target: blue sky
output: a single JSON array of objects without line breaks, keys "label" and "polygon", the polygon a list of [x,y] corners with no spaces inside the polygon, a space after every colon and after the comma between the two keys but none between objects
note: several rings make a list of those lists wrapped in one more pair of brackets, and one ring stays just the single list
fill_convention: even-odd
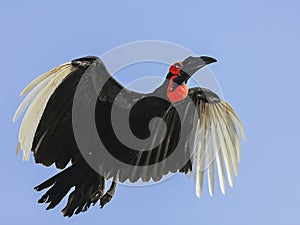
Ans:
[{"label": "blue sky", "polygon": [[[0,115],[1,183],[0,187],[1,199],[0,207],[2,224],[144,224],[252,224],[293,225],[299,224],[300,181],[299,176],[299,111],[298,101],[300,36],[299,21],[299,1],[209,1],[108,1],[104,2],[96,1],[12,1],[2,2],[0,12],[1,36],[1,86],[0,93],[1,111]],[[149,39],[169,41],[185,46],[200,55],[211,55],[218,59],[218,63],[211,66],[221,86],[227,101],[236,109],[245,126],[247,140],[242,146],[242,153],[239,176],[235,180],[235,187],[224,196],[217,192],[214,198],[209,197],[206,186],[201,200],[196,198],[193,181],[179,174],[161,184],[142,188],[119,186],[115,197],[110,204],[101,210],[96,206],[91,208],[88,212],[69,219],[63,218],[60,212],[62,205],[51,211],[45,211],[45,206],[36,203],[40,195],[32,188],[58,171],[54,167],[48,168],[29,162],[23,164],[21,156],[15,156],[19,123],[12,124],[12,116],[21,100],[19,93],[25,85],[38,75],[63,62],[85,55],[96,55],[100,56],[110,49],[129,42]],[[127,82],[126,73],[117,75],[122,82]]]}]

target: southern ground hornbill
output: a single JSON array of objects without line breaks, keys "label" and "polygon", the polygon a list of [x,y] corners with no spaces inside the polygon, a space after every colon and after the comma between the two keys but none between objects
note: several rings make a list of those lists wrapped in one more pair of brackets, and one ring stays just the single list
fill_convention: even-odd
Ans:
[{"label": "southern ground hornbill", "polygon": [[[91,205],[99,201],[101,208],[110,201],[114,193],[117,182],[158,181],[165,175],[179,171],[186,174],[192,172],[196,182],[196,195],[200,197],[202,189],[204,170],[207,170],[209,193],[214,195],[214,185],[215,167],[217,171],[221,190],[225,195],[225,180],[226,172],[229,185],[233,187],[233,175],[237,175],[240,155],[240,135],[244,136],[242,125],[232,107],[210,90],[198,87],[188,89],[187,84],[188,79],[198,70],[216,60],[210,57],[188,57],[184,61],[175,63],[170,67],[165,80],[160,87],[147,94],[139,93],[126,89],[112,77],[100,59],[93,56],[88,56],[65,63],[43,74],[30,83],[24,90],[21,95],[27,95],[15,114],[14,120],[18,119],[22,113],[26,111],[20,128],[17,151],[23,150],[23,159],[28,161],[32,151],[36,163],[40,163],[46,166],[54,165],[58,168],[64,170],[36,187],[37,192],[47,188],[49,190],[40,198],[39,203],[49,203],[47,209],[53,208],[67,195],[71,188],[75,188],[69,195],[67,204],[62,211],[65,216],[71,216],[87,210]],[[112,180],[110,188],[105,192],[105,184],[108,179]]]}]

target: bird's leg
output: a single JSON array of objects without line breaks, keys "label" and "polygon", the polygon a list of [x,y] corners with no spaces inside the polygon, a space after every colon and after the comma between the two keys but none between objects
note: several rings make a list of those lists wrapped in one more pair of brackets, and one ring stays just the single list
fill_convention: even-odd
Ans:
[{"label": "bird's leg", "polygon": [[100,181],[98,189],[95,190],[90,196],[91,201],[93,204],[93,205],[103,196],[105,187],[105,182],[104,177],[100,176]]},{"label": "bird's leg", "polygon": [[106,205],[109,201],[110,202],[112,198],[114,195],[116,189],[116,185],[115,178],[114,178],[109,189],[105,194],[105,195],[101,197],[100,202],[100,207],[103,208],[105,204]]}]

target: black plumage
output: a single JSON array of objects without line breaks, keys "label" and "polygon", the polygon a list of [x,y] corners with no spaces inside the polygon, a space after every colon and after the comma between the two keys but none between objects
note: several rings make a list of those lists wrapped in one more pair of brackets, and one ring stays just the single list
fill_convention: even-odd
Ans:
[{"label": "black plumage", "polygon": [[[228,115],[223,118],[228,121],[228,131],[232,146],[236,136],[238,127],[230,116],[235,116],[234,111],[227,113],[228,108],[216,94],[207,89],[198,87],[189,89],[187,98],[173,103],[168,100],[167,89],[170,82],[168,75],[164,83],[150,94],[138,93],[127,89],[120,84],[111,76],[101,60],[96,57],[90,56],[75,60],[56,70],[57,74],[54,78],[61,76],[62,80],[54,89],[41,112],[41,117],[37,124],[30,148],[23,147],[25,141],[19,140],[19,146],[25,152],[31,150],[36,162],[48,166],[55,164],[58,169],[66,169],[36,187],[37,192],[48,188],[48,191],[40,198],[39,203],[49,203],[48,209],[54,208],[67,194],[71,188],[76,188],[69,194],[67,206],[62,210],[65,216],[71,216],[87,210],[90,206],[100,200],[101,207],[110,201],[115,192],[116,182],[123,182],[127,180],[134,183],[140,179],[145,182],[150,180],[159,181],[165,174],[178,172],[187,173],[191,171],[194,163],[195,151],[194,139],[201,140],[197,137],[198,122],[205,110],[213,105],[219,105],[212,108],[210,118],[219,121],[218,116]],[[120,133],[126,136],[121,115],[129,115],[128,123],[132,133],[135,137],[143,140],[152,137],[151,141],[141,144],[137,150],[123,144],[115,132],[111,119],[112,114],[120,115],[120,121],[116,121],[119,125]],[[183,66],[173,88],[184,83],[199,69],[215,60],[209,57],[190,57],[182,62]],[[89,131],[89,123],[94,123],[97,131],[97,135],[105,148],[100,148],[95,139],[94,134]],[[105,193],[105,181],[112,178],[111,188]],[[83,137],[85,148],[81,147],[75,132]],[[107,152],[120,163],[115,163],[104,156]],[[163,131],[165,135],[158,145],[154,147],[154,142],[161,138]],[[154,117],[163,119],[158,121],[150,122]],[[220,130],[223,124],[227,129],[227,123],[220,123]],[[21,134],[30,135],[21,129]],[[29,106],[34,108],[34,104],[39,104],[34,102]],[[234,154],[239,154],[237,146]],[[73,165],[66,167],[70,161]],[[101,86],[100,93],[97,86]],[[70,70],[64,73],[65,68]],[[32,118],[30,113],[27,119]],[[209,133],[207,126],[205,132]],[[167,160],[172,156],[173,160]],[[85,116],[83,121],[81,115]],[[133,169],[138,167],[143,169]]]}]

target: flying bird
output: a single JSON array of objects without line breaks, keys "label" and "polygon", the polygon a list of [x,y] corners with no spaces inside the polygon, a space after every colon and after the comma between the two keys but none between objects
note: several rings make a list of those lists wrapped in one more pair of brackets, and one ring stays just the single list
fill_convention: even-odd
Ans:
[{"label": "flying bird", "polygon": [[[224,195],[226,191],[226,176],[230,186],[233,186],[233,177],[238,174],[238,163],[240,159],[240,139],[245,136],[241,121],[231,106],[210,90],[200,87],[188,88],[187,82],[197,71],[209,64],[216,62],[214,58],[206,56],[197,57],[191,56],[170,66],[165,79],[152,93],[138,93],[128,89],[118,82],[109,72],[99,57],[87,56],[63,64],[52,69],[33,80],[23,91],[20,96],[27,95],[15,113],[14,122],[25,112],[19,131],[17,153],[22,150],[24,160],[29,160],[32,152],[35,162],[48,166],[54,165],[63,170],[34,188],[38,191],[48,189],[38,202],[48,204],[47,209],[51,209],[58,205],[64,197],[68,196],[67,204],[62,211],[64,215],[69,217],[87,210],[90,206],[99,202],[101,208],[112,199],[118,182],[157,182],[170,173],[180,172],[186,174],[193,174],[196,185],[196,195],[200,197],[204,180],[204,172],[207,171],[208,187],[210,195],[214,194],[215,173],[217,173],[221,191]],[[105,184],[110,181],[110,187],[105,190]]]}]

